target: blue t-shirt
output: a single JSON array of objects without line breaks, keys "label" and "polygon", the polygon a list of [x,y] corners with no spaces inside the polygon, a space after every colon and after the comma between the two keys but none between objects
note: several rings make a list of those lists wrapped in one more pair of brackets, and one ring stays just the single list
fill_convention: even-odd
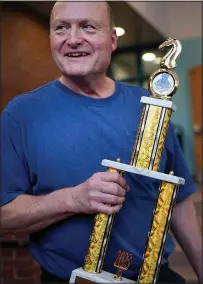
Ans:
[{"label": "blue t-shirt", "polygon": [[[9,103],[3,112],[1,121],[2,125],[2,187],[3,191],[2,198],[3,204],[8,203],[20,194],[26,193],[36,195],[47,194],[55,190],[67,187],[73,187],[85,181],[96,172],[106,171],[105,167],[101,166],[102,159],[115,160],[120,157],[121,162],[129,164],[143,105],[140,102],[141,96],[150,96],[145,89],[116,81],[116,89],[111,97],[100,99],[90,98],[76,93],[66,87],[57,80],[55,80],[31,92],[16,97]],[[103,270],[115,273],[113,265],[119,249],[133,254],[131,266],[124,276],[129,277],[138,273],[146,243],[160,182],[157,180],[126,173],[124,176],[132,189],[127,194],[125,202],[120,212],[116,215],[111,234],[104,263]],[[89,243],[89,238],[93,229],[94,215],[77,214],[70,218],[57,223],[39,232],[30,235],[30,246],[32,255],[41,265],[45,269],[52,274],[65,279],[70,277],[72,270],[83,266]],[[177,200],[180,201],[193,193],[196,189],[185,162],[178,141],[170,124],[168,131],[159,171],[168,173],[172,169],[175,175],[186,179],[186,184],[180,187]],[[166,246],[163,261],[167,259],[174,247],[173,241],[169,235]]]}]

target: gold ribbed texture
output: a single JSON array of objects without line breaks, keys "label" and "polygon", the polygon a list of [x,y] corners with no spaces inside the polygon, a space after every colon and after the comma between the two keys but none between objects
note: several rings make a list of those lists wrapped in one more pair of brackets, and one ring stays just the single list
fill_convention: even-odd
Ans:
[{"label": "gold ribbed texture", "polygon": [[168,182],[162,182],[160,187],[159,196],[154,214],[152,224],[144,257],[138,281],[139,284],[152,284],[154,279],[159,257],[161,252],[161,248],[164,236],[164,233],[169,220],[168,219],[169,211],[173,203],[173,196],[176,185]]},{"label": "gold ribbed texture", "polygon": [[86,254],[85,262],[83,268],[85,271],[90,272],[95,272],[96,274],[96,269],[98,264],[100,252],[102,247],[103,240],[106,227],[108,219],[108,215],[106,214],[100,213],[96,215],[95,222],[92,234],[90,238],[90,242],[87,255]]},{"label": "gold ribbed texture", "polygon": [[134,145],[131,156],[130,165],[133,165],[134,160],[136,153],[138,144],[139,136],[140,138],[141,128],[144,122],[143,121],[146,110],[146,105],[144,105],[143,108],[140,119],[140,121],[137,132],[136,137],[134,144]]},{"label": "gold ribbed texture", "polygon": [[[114,218],[114,213],[112,217],[108,215],[103,213],[96,214],[94,226],[92,234],[90,238],[90,242],[87,254],[85,258],[85,262],[83,268],[85,271],[93,273],[100,273],[102,270],[102,265],[101,265],[100,265],[98,270],[98,263],[101,262],[101,264],[103,264],[105,254],[107,246],[108,241],[110,236],[111,229],[113,221],[109,224],[109,227],[107,228],[109,218]],[[107,241],[105,246],[105,250],[103,254],[101,256],[101,251],[103,242],[105,235],[105,233],[108,228],[108,232]],[[112,168],[108,168],[108,172],[120,172],[117,170]],[[117,159],[117,162],[119,162],[119,159]]]},{"label": "gold ribbed texture", "polygon": [[166,111],[165,115],[161,132],[159,140],[159,144],[158,145],[156,154],[155,159],[152,170],[157,171],[158,171],[159,165],[161,158],[162,151],[164,146],[166,136],[169,124],[170,119],[171,117],[172,109],[166,109]]},{"label": "gold ribbed texture", "polygon": [[160,118],[162,109],[162,107],[152,105],[149,109],[144,131],[141,143],[139,152],[136,163],[136,167],[148,169],[149,167],[153,149],[154,147],[154,143]]}]

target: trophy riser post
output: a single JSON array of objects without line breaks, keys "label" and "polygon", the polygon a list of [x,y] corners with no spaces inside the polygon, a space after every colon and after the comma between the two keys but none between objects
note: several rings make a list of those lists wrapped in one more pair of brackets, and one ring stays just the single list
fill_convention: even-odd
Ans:
[{"label": "trophy riser post", "polygon": [[90,242],[84,265],[83,267],[84,271],[94,273],[99,273],[102,271],[102,267],[106,250],[114,218],[114,215],[108,216],[109,215],[102,213],[100,213],[96,215],[92,234],[90,238]]},{"label": "trophy riser post", "polygon": [[[101,273],[105,255],[112,227],[115,214],[111,215],[109,215],[102,213],[98,213],[95,218],[95,221],[91,237],[90,236],[90,241],[87,254],[85,258],[85,262],[83,267],[84,271],[92,273]],[[108,168],[108,172],[117,172],[121,174],[121,172],[120,171],[113,168]]]},{"label": "trophy riser post", "polygon": [[172,183],[166,182],[162,182],[160,186],[159,194],[157,199],[157,203],[153,215],[152,224],[149,233],[149,235],[144,255],[143,260],[138,278],[138,284],[155,284],[157,280],[165,245],[170,224],[172,212],[174,207],[176,195],[177,195],[178,185]]},{"label": "trophy riser post", "polygon": [[145,104],[142,113],[137,135],[133,149],[130,164],[134,166],[139,168],[143,168],[155,171],[157,171],[160,163],[162,151],[164,146],[165,139],[172,111],[172,109],[161,106],[158,106],[149,104]]}]

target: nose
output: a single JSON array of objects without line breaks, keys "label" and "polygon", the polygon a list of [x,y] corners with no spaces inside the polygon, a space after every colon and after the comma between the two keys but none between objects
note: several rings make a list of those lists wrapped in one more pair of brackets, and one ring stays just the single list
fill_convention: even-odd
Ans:
[{"label": "nose", "polygon": [[82,43],[82,39],[80,31],[81,30],[76,27],[71,27],[68,39],[67,40],[67,44],[72,47],[76,47]]}]

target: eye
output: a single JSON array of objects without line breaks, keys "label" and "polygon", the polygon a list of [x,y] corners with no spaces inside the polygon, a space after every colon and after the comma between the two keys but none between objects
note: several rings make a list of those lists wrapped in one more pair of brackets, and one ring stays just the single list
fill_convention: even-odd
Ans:
[{"label": "eye", "polygon": [[93,25],[89,24],[85,24],[81,27],[85,30],[90,31],[94,31],[95,29],[95,27]]},{"label": "eye", "polygon": [[56,28],[56,30],[60,30],[64,28],[64,26],[62,25],[58,25]]},{"label": "eye", "polygon": [[60,32],[64,31],[65,30],[65,26],[63,25],[57,25],[55,29],[55,31]]}]

